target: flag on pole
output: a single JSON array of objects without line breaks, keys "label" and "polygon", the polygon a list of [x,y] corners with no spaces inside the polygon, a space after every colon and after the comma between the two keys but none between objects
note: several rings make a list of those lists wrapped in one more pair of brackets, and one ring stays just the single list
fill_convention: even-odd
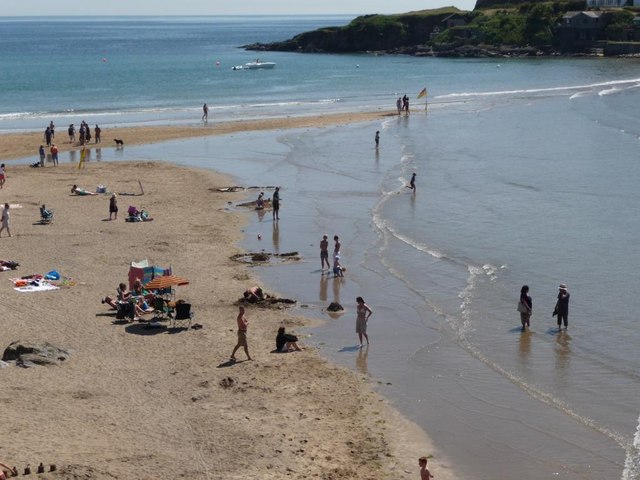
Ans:
[{"label": "flag on pole", "polygon": [[427,91],[426,87],[422,89],[417,96],[417,99],[419,99],[426,96],[427,95]]},{"label": "flag on pole", "polygon": [[80,157],[80,160],[78,164],[78,169],[80,169],[84,167],[85,158],[86,158],[87,151],[86,147],[83,146]]}]

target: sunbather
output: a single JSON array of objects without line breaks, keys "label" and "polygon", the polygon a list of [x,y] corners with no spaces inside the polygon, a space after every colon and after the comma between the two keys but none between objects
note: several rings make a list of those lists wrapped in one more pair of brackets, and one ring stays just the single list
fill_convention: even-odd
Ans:
[{"label": "sunbather", "polygon": [[258,286],[254,286],[246,290],[243,294],[245,300],[250,303],[254,303],[265,299],[264,293],[262,289]]},{"label": "sunbather", "polygon": [[111,306],[112,309],[117,310],[118,306],[118,303],[123,303],[129,300],[131,296],[131,292],[127,290],[126,284],[120,283],[117,289],[117,295],[115,299],[113,297],[107,296],[102,300],[102,304],[106,303]]},{"label": "sunbather", "polygon": [[81,188],[74,184],[71,190],[71,193],[82,196],[91,195],[98,195],[85,189]]}]

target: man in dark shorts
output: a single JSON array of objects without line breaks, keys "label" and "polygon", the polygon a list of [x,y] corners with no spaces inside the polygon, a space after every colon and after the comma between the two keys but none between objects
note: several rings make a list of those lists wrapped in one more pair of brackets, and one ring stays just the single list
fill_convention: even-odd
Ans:
[{"label": "man in dark shorts", "polygon": [[328,237],[325,233],[322,238],[320,243],[320,247],[321,269],[324,274],[324,266],[326,262],[328,272],[331,270],[331,266],[328,260]]}]

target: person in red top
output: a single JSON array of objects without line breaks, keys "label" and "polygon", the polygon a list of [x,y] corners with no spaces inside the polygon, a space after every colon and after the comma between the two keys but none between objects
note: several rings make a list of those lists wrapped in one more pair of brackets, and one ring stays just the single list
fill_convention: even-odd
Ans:
[{"label": "person in red top", "polygon": [[56,145],[54,143],[51,147],[50,151],[51,153],[53,165],[56,166],[58,165],[58,153],[59,151]]},{"label": "person in red top", "polygon": [[247,336],[248,321],[244,314],[246,313],[244,307],[240,306],[239,309],[239,313],[237,317],[238,335],[238,340],[236,345],[234,348],[230,358],[232,361],[236,361],[235,354],[240,347],[243,347],[246,354],[248,360],[252,360],[248,351]]}]

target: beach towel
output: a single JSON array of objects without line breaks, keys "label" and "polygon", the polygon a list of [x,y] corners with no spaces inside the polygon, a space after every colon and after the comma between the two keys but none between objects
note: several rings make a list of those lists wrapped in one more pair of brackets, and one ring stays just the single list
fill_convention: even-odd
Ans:
[{"label": "beach towel", "polygon": [[24,293],[44,291],[54,290],[58,290],[59,287],[46,283],[41,283],[36,285],[29,285],[21,287],[15,287],[14,290]]}]

